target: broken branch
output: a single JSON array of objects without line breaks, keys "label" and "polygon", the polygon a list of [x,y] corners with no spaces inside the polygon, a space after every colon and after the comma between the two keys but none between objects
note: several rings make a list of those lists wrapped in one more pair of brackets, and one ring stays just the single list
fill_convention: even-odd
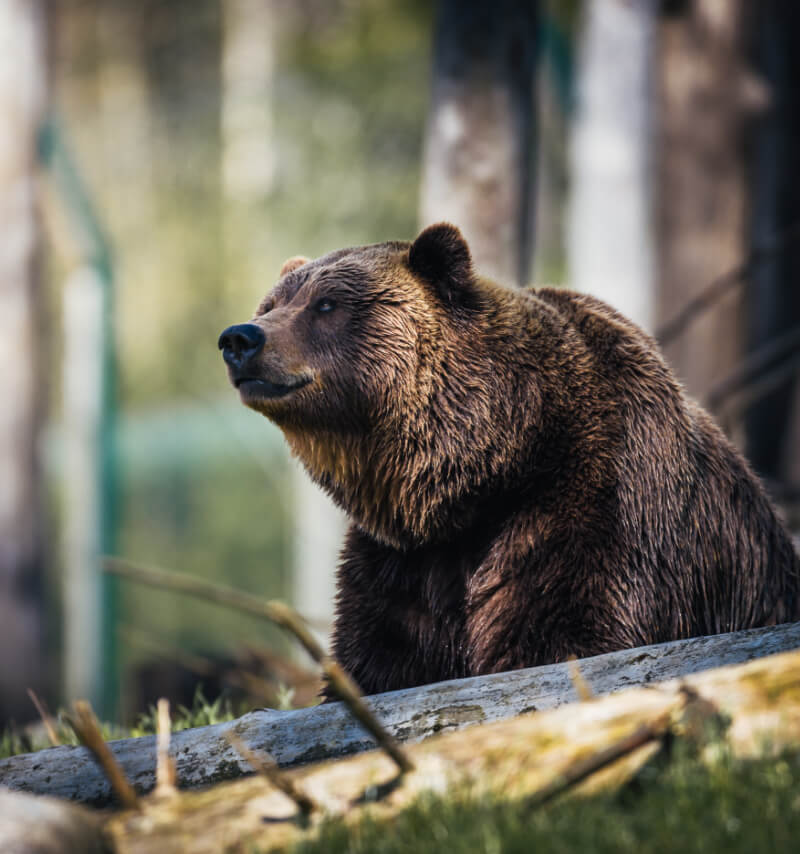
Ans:
[{"label": "broken branch", "polygon": [[279,601],[265,601],[256,596],[193,577],[135,565],[119,558],[106,557],[103,564],[106,571],[148,585],[191,595],[240,610],[271,621],[293,635],[310,655],[321,667],[332,688],[359,722],[375,739],[378,744],[392,759],[403,774],[413,769],[413,764],[399,744],[386,730],[364,703],[358,687],[335,660],[328,655],[314,637],[303,619],[294,609]]},{"label": "broken branch", "polygon": [[101,733],[96,719],[88,702],[84,700],[79,700],[74,703],[74,716],[66,716],[66,719],[83,745],[88,748],[104,772],[117,796],[124,807],[131,809],[139,809],[138,797],[121,768],[111,753]]}]

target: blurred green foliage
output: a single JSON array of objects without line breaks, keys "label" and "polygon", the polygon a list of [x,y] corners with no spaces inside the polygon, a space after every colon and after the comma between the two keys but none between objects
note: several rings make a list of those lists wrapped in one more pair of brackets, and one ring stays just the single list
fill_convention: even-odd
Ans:
[{"label": "blurred green foliage", "polygon": [[[231,703],[220,696],[212,702],[208,701],[203,693],[202,687],[198,685],[194,695],[191,707],[180,705],[171,716],[171,732],[178,732],[195,727],[208,726],[232,720],[236,715]],[[158,714],[156,706],[151,706],[146,713],[141,714],[136,725],[126,734],[132,737],[138,737],[156,734]]]},{"label": "blurred green foliage", "polygon": [[[212,702],[207,701],[201,686],[197,686],[190,706],[180,705],[171,711],[171,732],[179,732],[193,727],[206,726],[232,720],[237,713],[230,701],[220,696]],[[11,725],[0,734],[0,759],[20,754],[41,750],[52,746],[44,726],[38,724],[21,729]],[[128,728],[106,722],[99,723],[104,740],[152,735],[157,732],[157,708],[151,705],[148,710],[140,714],[135,724]],[[60,711],[51,722],[61,745],[77,745],[81,743],[67,722],[64,711]]]},{"label": "blurred green foliage", "polygon": [[[164,466],[158,476],[122,478],[123,519],[118,546],[119,554],[133,555],[144,564],[182,570],[200,578],[224,579],[226,584],[270,598],[287,599],[291,590],[287,574],[291,564],[290,543],[291,525],[286,481],[287,459],[275,449],[272,454],[273,476],[268,477],[260,465],[216,459],[195,467]],[[245,645],[269,645],[287,652],[288,644],[275,628],[252,617],[140,585],[121,582],[121,627],[131,627],[154,641],[211,654],[233,655],[237,647]],[[129,645],[124,647],[124,663],[129,670],[151,656],[151,650]]]},{"label": "blurred green foliage", "polygon": [[265,14],[274,14],[276,57],[268,92],[273,134],[265,143],[275,156],[275,176],[270,191],[244,202],[226,197],[221,179],[223,82],[221,78],[223,35],[219,0],[108,4],[67,0],[56,66],[56,87],[65,123],[116,248],[122,404],[137,406],[225,391],[227,381],[215,346],[218,333],[228,323],[247,318],[264,292],[273,284],[283,259],[294,254],[318,255],[343,245],[412,237],[416,226],[420,152],[428,89],[431,5],[417,0],[374,0],[264,4]]},{"label": "blurred green foliage", "polygon": [[[248,318],[287,256],[317,255],[343,245],[412,237],[416,226],[419,165],[427,97],[432,10],[423,0],[309,0],[263,3],[274,56],[264,91],[271,135],[264,141],[275,163],[272,183],[259,194],[238,198],[227,193],[224,179],[225,5],[217,0],[114,0],[63,0],[55,29],[54,87],[65,135],[113,244],[115,264],[115,320],[119,377],[120,497],[117,552],[135,561],[219,579],[267,597],[289,597],[292,529],[289,466],[280,436],[265,420],[249,412],[244,429],[237,396],[229,386],[216,343],[221,328]],[[244,642],[285,645],[264,624],[168,594],[121,582],[120,622],[157,642],[225,656]],[[57,306],[60,283],[78,260],[67,216],[50,218],[54,252],[49,264]],[[151,654],[128,641],[120,643],[128,677]]]}]

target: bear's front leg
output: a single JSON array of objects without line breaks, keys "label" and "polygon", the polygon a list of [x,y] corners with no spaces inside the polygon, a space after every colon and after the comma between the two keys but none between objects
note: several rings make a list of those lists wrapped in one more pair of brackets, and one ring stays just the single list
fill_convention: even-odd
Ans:
[{"label": "bear's front leg", "polygon": [[468,675],[465,653],[464,611],[465,573],[443,558],[440,550],[425,549],[403,552],[379,543],[354,526],[348,532],[337,578],[337,599],[332,653],[366,695],[456,678]]},{"label": "bear's front leg", "polygon": [[542,546],[482,566],[473,576],[468,590],[466,627],[470,675],[477,675],[565,661],[572,657],[582,658],[620,649],[636,647],[651,642],[643,631],[646,625],[619,617],[626,612],[613,599],[615,594],[604,575],[602,559],[591,554],[576,555],[565,565],[564,550]]}]

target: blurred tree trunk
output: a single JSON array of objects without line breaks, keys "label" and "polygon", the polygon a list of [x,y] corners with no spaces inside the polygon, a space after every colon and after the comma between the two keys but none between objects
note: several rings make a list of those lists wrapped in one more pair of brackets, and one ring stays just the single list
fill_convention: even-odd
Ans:
[{"label": "blurred tree trunk", "polygon": [[422,225],[446,219],[461,227],[470,245],[478,271],[506,283],[520,285],[527,283],[531,253],[534,145],[534,77],[538,4],[532,0],[499,0],[491,5],[477,0],[440,0],[435,33],[431,106],[425,141],[421,206]]},{"label": "blurred tree trunk", "polygon": [[[656,135],[657,193],[657,317],[662,324],[669,321],[710,282],[739,265],[748,252],[749,198],[747,176],[746,130],[762,94],[748,69],[746,4],[741,0],[675,0],[664,4],[665,12],[659,25],[658,96],[659,125]],[[744,352],[744,302],[742,288],[731,289],[687,328],[662,343],[668,359],[694,396],[704,396],[715,382],[729,374]]]},{"label": "blurred tree trunk", "polygon": [[[777,251],[764,257],[754,271],[748,302],[749,342],[754,352],[791,329],[800,329],[800,240],[796,227],[800,220],[800,24],[800,6],[793,0],[764,0],[758,7],[753,60],[770,87],[770,109],[757,130],[754,151],[753,182],[753,242],[755,246],[765,245],[792,227],[794,238],[781,243]],[[747,454],[757,470],[771,481],[778,498],[800,487],[800,386],[796,367],[793,374],[785,374],[776,387],[752,407],[747,418]]]},{"label": "blurred tree trunk", "polygon": [[277,21],[280,12],[274,0],[224,0],[222,7],[223,38],[222,55],[222,75],[223,93],[222,116],[223,152],[223,186],[228,197],[258,202],[272,190],[274,173],[272,92]]},{"label": "blurred tree trunk", "polygon": [[28,687],[40,689],[43,678],[42,548],[38,450],[44,394],[39,347],[39,228],[35,196],[36,138],[45,109],[47,88],[44,4],[33,0],[0,0],[0,207],[0,719],[29,717],[33,710],[24,690]]},{"label": "blurred tree trunk", "polygon": [[[242,291],[250,293],[254,302],[262,296],[267,284],[276,281],[279,270],[265,268],[264,259],[270,255],[262,247],[270,226],[264,215],[264,202],[273,188],[275,170],[273,92],[275,53],[290,8],[273,0],[224,0],[222,7],[223,38],[222,47],[222,185],[224,201],[223,237],[226,289],[240,303]],[[297,464],[292,466],[292,499],[294,507],[292,538],[293,562],[290,594],[293,605],[314,624],[318,640],[327,647],[333,619],[336,567],[345,525],[343,515]]]},{"label": "blurred tree trunk", "polygon": [[566,245],[565,225],[569,180],[568,143],[573,102],[574,72],[573,48],[574,16],[573,3],[564,5],[547,7],[547,16],[542,18],[539,30],[540,54],[535,75],[536,127],[533,232],[532,244],[535,248],[532,259],[531,282],[541,284],[565,281]]},{"label": "blurred tree trunk", "polygon": [[224,200],[223,243],[226,287],[240,297],[242,286],[261,296],[266,283],[275,280],[278,271],[264,269],[263,236],[269,232],[262,205],[274,186],[273,82],[276,45],[284,7],[272,0],[225,0],[222,4],[222,86],[221,107],[222,187]]},{"label": "blurred tree trunk", "polygon": [[652,328],[653,294],[652,234],[650,210],[650,169],[652,90],[652,59],[655,36],[655,0],[596,0],[586,5],[579,49],[579,68],[577,110],[573,124],[570,150],[571,172],[568,253],[570,286],[604,299],[646,329]]}]

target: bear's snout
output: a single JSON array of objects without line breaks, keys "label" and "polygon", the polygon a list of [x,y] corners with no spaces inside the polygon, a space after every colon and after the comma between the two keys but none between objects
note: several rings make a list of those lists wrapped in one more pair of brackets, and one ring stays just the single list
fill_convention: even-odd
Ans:
[{"label": "bear's snout", "polygon": [[247,365],[250,360],[261,352],[266,341],[265,334],[260,327],[252,323],[244,323],[231,326],[224,330],[219,337],[218,346],[222,351],[224,360],[234,372],[239,372]]}]

